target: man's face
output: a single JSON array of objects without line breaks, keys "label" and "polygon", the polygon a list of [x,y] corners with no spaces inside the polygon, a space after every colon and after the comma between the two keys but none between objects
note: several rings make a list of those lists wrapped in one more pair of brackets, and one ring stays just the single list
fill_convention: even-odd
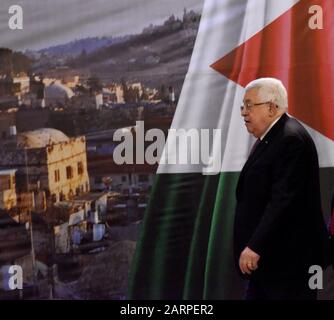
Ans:
[{"label": "man's face", "polygon": [[[273,119],[270,113],[271,103],[264,103],[268,101],[262,101],[258,93],[258,89],[254,88],[256,89],[251,89],[246,92],[244,98],[244,105],[248,103],[253,106],[249,110],[245,107],[241,112],[241,114],[244,119],[246,128],[247,128],[248,132],[258,138],[262,136],[270,125]],[[255,105],[253,104],[263,103],[265,104]]]}]

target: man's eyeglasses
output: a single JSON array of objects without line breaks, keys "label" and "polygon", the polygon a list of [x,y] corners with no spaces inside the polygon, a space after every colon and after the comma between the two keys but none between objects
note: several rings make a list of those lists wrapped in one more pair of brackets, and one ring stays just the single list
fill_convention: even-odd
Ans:
[{"label": "man's eyeglasses", "polygon": [[268,102],[255,103],[249,102],[245,102],[244,105],[240,106],[240,108],[241,112],[245,110],[248,111],[249,111],[255,106],[267,104],[272,103],[271,101],[266,101]]}]

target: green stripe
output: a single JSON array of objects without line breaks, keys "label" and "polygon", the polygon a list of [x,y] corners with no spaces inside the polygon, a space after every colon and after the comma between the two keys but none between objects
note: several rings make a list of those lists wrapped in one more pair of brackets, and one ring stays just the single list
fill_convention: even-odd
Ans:
[{"label": "green stripe", "polygon": [[228,292],[237,292],[230,287],[238,281],[229,277],[236,275],[233,271],[232,246],[232,235],[235,199],[234,194],[238,173],[224,173],[214,176],[204,176],[200,174],[194,174],[158,175],[153,188],[150,201],[142,223],[141,232],[133,262],[130,276],[129,299],[178,299],[229,298]]},{"label": "green stripe", "polygon": [[239,173],[221,173],[217,192],[217,196],[213,216],[212,226],[210,234],[209,245],[206,267],[204,295],[204,299],[240,299],[242,296],[244,285],[237,274],[234,262],[233,249],[233,233],[234,215],[236,202],[235,195],[235,191],[239,175]]},{"label": "green stripe", "polygon": [[209,236],[211,227],[212,216],[218,181],[219,181],[219,175],[215,176],[207,176],[204,180],[204,186],[197,214],[195,218],[195,222],[187,267],[186,274],[183,297],[185,299],[203,299],[205,276],[205,266],[208,247]]}]

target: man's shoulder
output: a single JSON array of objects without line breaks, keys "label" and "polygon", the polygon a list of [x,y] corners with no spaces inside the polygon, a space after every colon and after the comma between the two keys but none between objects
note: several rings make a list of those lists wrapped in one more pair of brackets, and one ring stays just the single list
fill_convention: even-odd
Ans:
[{"label": "man's shoulder", "polygon": [[303,125],[296,119],[286,114],[283,114],[276,124],[272,128],[266,136],[265,140],[274,142],[278,143],[287,140],[306,141],[312,139]]},{"label": "man's shoulder", "polygon": [[304,150],[309,153],[310,152],[314,154],[317,153],[315,144],[313,139],[305,127],[296,119],[292,117],[288,117],[285,122],[281,131],[280,137],[278,137],[277,142],[280,146],[284,149],[288,148],[288,146],[295,146],[292,148],[297,149]]},{"label": "man's shoulder", "polygon": [[282,131],[282,136],[285,138],[289,138],[303,141],[308,140],[312,140],[312,139],[305,127],[296,119],[290,116],[288,116],[284,124]]}]

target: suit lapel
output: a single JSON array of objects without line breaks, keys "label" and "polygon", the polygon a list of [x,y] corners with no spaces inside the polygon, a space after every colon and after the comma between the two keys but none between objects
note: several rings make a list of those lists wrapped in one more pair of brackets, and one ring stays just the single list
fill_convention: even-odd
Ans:
[{"label": "suit lapel", "polygon": [[245,164],[242,171],[247,171],[247,170],[251,165],[263,152],[268,144],[268,142],[263,140],[262,140],[252,154],[250,155]]},{"label": "suit lapel", "polygon": [[239,181],[237,188],[237,193],[240,186],[242,182],[244,176],[247,171],[258,158],[260,157],[270,144],[271,142],[289,118],[286,113],[282,115],[282,116],[269,131],[259,144],[257,147],[247,160],[240,174]]}]

